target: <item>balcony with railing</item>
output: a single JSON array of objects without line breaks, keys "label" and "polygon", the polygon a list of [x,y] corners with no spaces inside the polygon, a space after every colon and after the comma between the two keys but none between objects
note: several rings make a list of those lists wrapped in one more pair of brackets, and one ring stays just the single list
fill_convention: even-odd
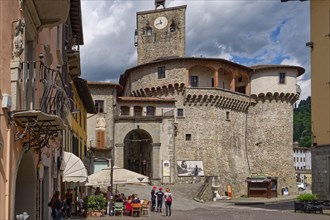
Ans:
[{"label": "balcony with railing", "polygon": [[90,140],[89,143],[89,147],[91,148],[102,149],[107,150],[112,149],[112,140]]},{"label": "balcony with railing", "polygon": [[[49,147],[49,140],[54,140],[65,127],[66,118],[70,110],[70,102],[66,92],[64,83],[60,71],[48,68],[41,61],[37,69],[36,61],[32,63],[35,65],[29,65],[29,68],[23,68],[23,74],[22,85],[18,87],[20,89],[19,93],[24,95],[24,104],[22,104],[22,98],[16,102],[22,107],[12,112],[12,123],[21,128],[15,133],[15,140],[22,142],[24,147],[28,148],[33,148],[37,151],[46,146]],[[28,79],[27,77],[31,72],[35,73],[39,71],[39,82],[34,79]],[[36,93],[37,90],[42,92],[40,93]],[[35,102],[40,100],[40,102],[36,103]]]},{"label": "balcony with railing", "polygon": [[31,28],[36,30],[36,32],[40,32],[44,27],[54,27],[65,22],[68,18],[70,7],[70,0],[52,0],[48,1],[44,0],[27,0],[23,2],[21,6],[27,23]]}]

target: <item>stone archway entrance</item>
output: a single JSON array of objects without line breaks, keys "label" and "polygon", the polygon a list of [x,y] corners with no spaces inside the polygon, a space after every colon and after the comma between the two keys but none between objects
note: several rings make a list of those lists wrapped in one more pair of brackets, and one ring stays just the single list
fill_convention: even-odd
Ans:
[{"label": "stone archway entrance", "polygon": [[125,136],[124,143],[124,168],[148,176],[152,176],[152,139],[150,135],[147,131],[140,129],[136,129],[131,131]]},{"label": "stone archway entrance", "polygon": [[36,215],[36,185],[37,181],[36,174],[36,169],[33,162],[34,162],[33,157],[31,152],[26,152],[23,156],[19,165],[16,178],[16,182],[15,203],[15,208],[14,215],[21,214],[26,211],[30,216],[30,218],[34,219]]}]

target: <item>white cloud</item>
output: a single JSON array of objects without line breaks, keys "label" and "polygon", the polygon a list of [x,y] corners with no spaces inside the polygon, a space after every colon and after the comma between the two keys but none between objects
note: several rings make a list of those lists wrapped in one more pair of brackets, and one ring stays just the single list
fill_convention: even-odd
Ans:
[{"label": "white cloud", "polygon": [[[224,0],[202,1],[198,0],[192,1],[184,1],[168,0],[165,7],[187,5],[186,16],[186,56],[196,56],[224,58],[246,65],[278,63],[300,65],[306,69],[306,73],[302,77],[304,83],[310,78],[309,57],[309,49],[305,47],[305,42],[309,42],[309,2],[299,2],[283,3],[279,1]],[[126,69],[136,65],[137,52],[134,46],[134,31],[136,27],[136,12],[154,10],[154,1],[136,0],[127,0],[125,1],[82,1],[83,20],[85,45],[81,47],[83,77],[89,80],[100,81],[110,79],[117,83],[119,77]],[[310,93],[306,82],[306,93]]]}]

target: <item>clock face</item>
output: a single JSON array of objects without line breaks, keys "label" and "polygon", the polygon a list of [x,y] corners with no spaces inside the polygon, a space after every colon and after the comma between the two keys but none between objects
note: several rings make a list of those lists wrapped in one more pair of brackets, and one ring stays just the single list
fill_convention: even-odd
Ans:
[{"label": "clock face", "polygon": [[166,27],[168,23],[168,22],[167,18],[162,16],[163,17],[159,17],[155,19],[154,24],[155,28],[160,29],[162,29]]}]

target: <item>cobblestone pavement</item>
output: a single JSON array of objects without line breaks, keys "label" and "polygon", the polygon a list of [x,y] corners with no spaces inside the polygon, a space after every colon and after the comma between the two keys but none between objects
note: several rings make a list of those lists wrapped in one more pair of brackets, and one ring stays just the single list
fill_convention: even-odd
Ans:
[{"label": "cobblestone pavement", "polygon": [[[199,220],[217,219],[224,220],[250,220],[254,219],[263,220],[320,220],[330,220],[330,213],[320,214],[316,214],[296,213],[292,210],[288,209],[269,209],[249,206],[249,204],[270,204],[274,203],[292,201],[295,199],[296,195],[284,196],[280,196],[276,198],[268,199],[259,198],[259,199],[246,198],[231,200],[225,200],[214,202],[205,202],[203,203],[197,202],[193,199],[196,193],[201,186],[201,183],[196,184],[172,185],[156,186],[161,187],[165,190],[167,187],[170,188],[173,196],[172,213],[171,219],[194,220],[194,219]],[[150,193],[152,186],[130,185],[126,185],[124,186],[117,186],[117,190],[121,193],[128,195],[135,193],[139,196],[140,199],[146,199],[150,200]],[[165,215],[165,206],[162,213],[151,212],[149,217],[140,217],[143,219],[168,219]],[[117,216],[106,216],[99,219],[103,220],[129,219],[133,217],[125,216],[121,217]],[[96,218],[87,218],[91,220]]]}]

